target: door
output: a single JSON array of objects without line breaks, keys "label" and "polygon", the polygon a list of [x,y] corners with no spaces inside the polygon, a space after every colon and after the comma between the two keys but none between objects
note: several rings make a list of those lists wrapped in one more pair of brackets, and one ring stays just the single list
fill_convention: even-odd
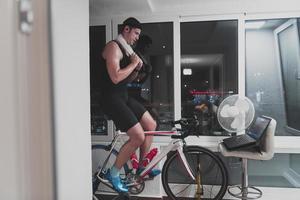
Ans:
[{"label": "door", "polygon": [[297,23],[298,19],[290,19],[275,30],[274,32],[277,43],[278,56],[282,77],[285,104],[286,116],[286,127],[288,131],[294,134],[300,134],[300,125],[299,121],[300,113],[300,62],[299,31]]}]

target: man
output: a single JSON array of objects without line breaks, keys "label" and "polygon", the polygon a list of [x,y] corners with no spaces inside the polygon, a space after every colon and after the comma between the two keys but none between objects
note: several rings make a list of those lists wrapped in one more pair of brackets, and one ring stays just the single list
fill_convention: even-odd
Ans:
[{"label": "man", "polygon": [[[153,138],[150,136],[145,137],[144,131],[152,131],[156,129],[156,122],[144,107],[134,99],[128,96],[127,83],[134,78],[130,77],[136,77],[143,64],[142,60],[135,54],[129,56],[123,46],[116,40],[108,42],[103,51],[102,56],[107,66],[103,66],[101,75],[102,105],[104,111],[114,122],[118,129],[128,133],[129,139],[120,150],[113,167],[107,172],[107,178],[118,192],[128,192],[128,189],[120,182],[119,172],[122,167],[129,159],[131,154],[136,151],[136,149],[140,147],[140,160],[147,154],[152,143]],[[120,37],[125,40],[128,45],[132,45],[137,42],[141,33],[141,23],[136,19],[131,17],[124,21],[121,32]]]}]

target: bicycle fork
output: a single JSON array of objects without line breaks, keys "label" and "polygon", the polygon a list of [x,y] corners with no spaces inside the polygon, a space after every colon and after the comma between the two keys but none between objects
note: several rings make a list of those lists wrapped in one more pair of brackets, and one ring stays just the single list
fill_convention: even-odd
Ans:
[{"label": "bicycle fork", "polygon": [[181,145],[177,148],[177,152],[182,162],[185,167],[185,170],[186,168],[188,174],[192,180],[195,180],[195,176],[193,174],[191,170],[191,168],[184,154],[182,145]]}]

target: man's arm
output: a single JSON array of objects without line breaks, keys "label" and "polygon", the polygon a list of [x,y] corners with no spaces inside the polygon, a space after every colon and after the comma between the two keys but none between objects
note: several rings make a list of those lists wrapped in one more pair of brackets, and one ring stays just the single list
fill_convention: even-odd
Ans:
[{"label": "man's arm", "polygon": [[142,62],[138,56],[136,55],[131,56],[131,63],[124,68],[121,69],[119,63],[123,56],[121,51],[118,45],[114,42],[109,42],[106,46],[103,52],[103,57],[106,61],[106,65],[108,72],[109,75],[111,79],[114,84],[117,84],[123,80],[131,74],[139,64],[140,63]]},{"label": "man's arm", "polygon": [[141,59],[143,63],[143,67],[142,65],[141,69],[136,77],[135,81],[139,82],[140,83],[144,83],[146,81],[152,70],[152,67],[150,63],[146,57],[144,57],[142,53],[140,53],[137,49],[136,53]]}]

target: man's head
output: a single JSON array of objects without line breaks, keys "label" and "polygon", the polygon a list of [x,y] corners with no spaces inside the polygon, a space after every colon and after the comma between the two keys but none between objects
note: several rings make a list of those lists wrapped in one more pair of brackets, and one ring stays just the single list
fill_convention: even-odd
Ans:
[{"label": "man's head", "polygon": [[133,45],[139,38],[139,36],[141,32],[141,23],[136,19],[132,17],[130,17],[125,20],[122,25],[122,30],[121,32],[124,38],[129,45]]}]

